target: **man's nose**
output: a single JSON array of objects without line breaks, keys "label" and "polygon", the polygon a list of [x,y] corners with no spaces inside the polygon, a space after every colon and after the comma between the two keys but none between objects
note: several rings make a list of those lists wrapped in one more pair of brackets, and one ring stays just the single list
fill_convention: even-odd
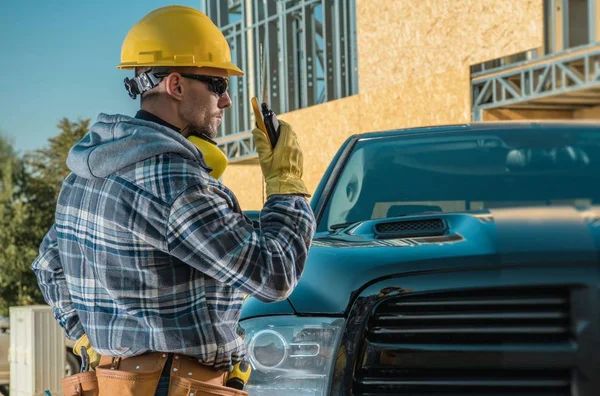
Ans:
[{"label": "man's nose", "polygon": [[219,99],[218,103],[218,107],[221,108],[227,108],[231,107],[232,103],[232,101],[228,93],[229,92],[225,92]]}]

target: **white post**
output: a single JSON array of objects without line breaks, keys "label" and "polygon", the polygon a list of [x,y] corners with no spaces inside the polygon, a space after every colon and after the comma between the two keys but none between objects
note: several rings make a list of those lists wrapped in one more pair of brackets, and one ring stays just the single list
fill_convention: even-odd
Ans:
[{"label": "white post", "polygon": [[44,390],[49,390],[52,395],[62,395],[61,381],[65,373],[65,344],[64,331],[55,320],[51,306],[42,305],[22,307],[10,307],[10,351],[9,355],[10,365],[10,396],[33,396],[44,395]]}]

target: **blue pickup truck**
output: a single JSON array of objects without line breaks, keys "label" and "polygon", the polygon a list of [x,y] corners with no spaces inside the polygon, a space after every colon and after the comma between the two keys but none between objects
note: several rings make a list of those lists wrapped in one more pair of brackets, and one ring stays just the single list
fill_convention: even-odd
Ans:
[{"label": "blue pickup truck", "polygon": [[[250,297],[243,308],[241,325],[254,372],[246,389],[253,395],[427,395],[596,396],[600,394],[600,124],[563,122],[529,122],[525,123],[489,123],[410,129],[352,136],[341,146],[310,201],[319,225],[300,284],[286,301],[267,304]],[[260,222],[260,212],[249,214]]]}]

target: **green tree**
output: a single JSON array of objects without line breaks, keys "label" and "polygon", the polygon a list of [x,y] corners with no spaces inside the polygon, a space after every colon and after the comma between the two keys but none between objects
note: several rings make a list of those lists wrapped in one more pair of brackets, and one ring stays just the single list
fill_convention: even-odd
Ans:
[{"label": "green tree", "polygon": [[85,135],[89,128],[90,120],[85,119],[74,122],[64,117],[58,124],[59,134],[49,139],[47,146],[26,155],[25,162],[27,169],[27,176],[23,187],[23,191],[28,203],[28,210],[29,226],[36,232],[37,246],[54,221],[56,201],[63,179],[70,173],[66,165],[66,158],[71,147]]},{"label": "green tree", "polygon": [[13,147],[13,144],[8,139],[1,135],[0,136],[0,203],[6,202],[12,196],[13,191],[16,187],[15,184],[22,162],[17,155]]},{"label": "green tree", "polygon": [[[53,223],[57,198],[62,180],[70,173],[65,163],[69,149],[87,133],[90,122],[89,118],[73,122],[64,117],[58,124],[59,134],[49,139],[45,147],[26,154],[23,158],[16,157],[10,145],[5,151],[14,155],[11,160],[0,161],[1,175],[4,181],[6,173],[12,174],[10,181],[2,184],[10,185],[10,193],[5,187],[1,194],[5,197],[0,215],[0,242],[2,246],[0,250],[0,315],[6,315],[9,307],[15,305],[26,305],[44,302],[35,277],[31,269],[31,264],[38,254],[39,246],[44,236]],[[4,162],[10,165],[3,166]]]},{"label": "green tree", "polygon": [[7,315],[9,302],[15,302],[20,300],[19,294],[20,290],[21,276],[15,269],[19,264],[14,258],[20,256],[15,251],[19,243],[21,230],[23,223],[23,204],[19,199],[25,177],[23,160],[15,152],[12,142],[0,135],[0,265],[0,315]]}]

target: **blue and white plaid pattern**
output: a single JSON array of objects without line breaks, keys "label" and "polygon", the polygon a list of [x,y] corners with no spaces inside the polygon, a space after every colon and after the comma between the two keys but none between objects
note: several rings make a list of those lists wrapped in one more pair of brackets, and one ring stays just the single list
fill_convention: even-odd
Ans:
[{"label": "blue and white plaid pattern", "polygon": [[314,216],[305,198],[297,196],[274,196],[267,201],[261,215],[262,230],[257,231],[243,214],[233,193],[213,178],[197,163],[174,154],[165,153],[131,165],[105,178],[86,179],[72,174],[65,179],[58,201],[55,223],[41,244],[40,255],[32,264],[46,301],[54,307],[55,315],[69,338],[75,339],[86,333],[95,349],[104,356],[133,356],[149,351],[177,352],[198,358],[200,362],[227,370],[245,354],[243,343],[236,331],[245,292],[265,302],[286,299],[296,285],[302,273],[315,227]]}]

